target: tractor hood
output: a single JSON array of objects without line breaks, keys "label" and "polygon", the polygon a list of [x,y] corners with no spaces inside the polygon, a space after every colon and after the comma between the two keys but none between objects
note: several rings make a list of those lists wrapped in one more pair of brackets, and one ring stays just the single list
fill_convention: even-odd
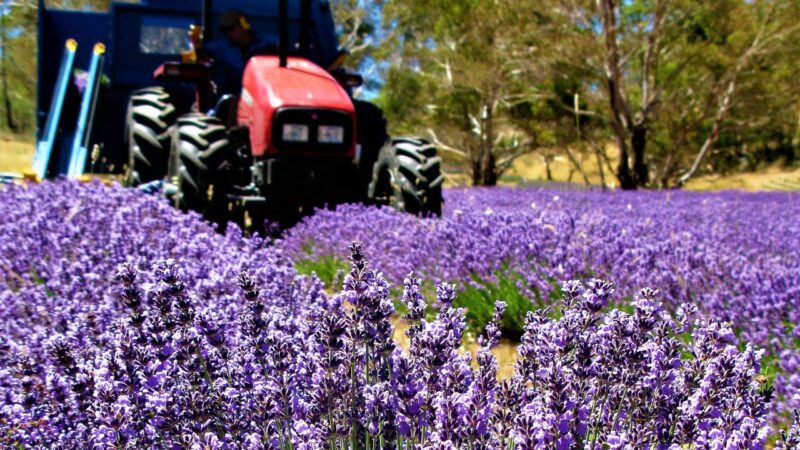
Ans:
[{"label": "tractor hood", "polygon": [[306,108],[324,110],[336,110],[347,114],[354,119],[355,115],[353,103],[345,90],[328,72],[306,59],[293,57],[288,59],[287,67],[280,67],[278,56],[258,56],[250,59],[246,67],[243,79],[243,87],[239,101],[237,116],[238,123],[249,127],[253,154],[257,156],[277,151],[272,145],[271,140],[273,117],[280,108]]}]

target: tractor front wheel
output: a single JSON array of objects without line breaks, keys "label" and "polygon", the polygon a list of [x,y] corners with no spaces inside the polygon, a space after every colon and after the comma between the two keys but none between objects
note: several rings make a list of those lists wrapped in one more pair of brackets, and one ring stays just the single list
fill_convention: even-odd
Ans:
[{"label": "tractor front wheel", "polygon": [[369,185],[368,195],[374,202],[391,205],[398,210],[425,217],[442,215],[442,190],[443,176],[441,172],[441,158],[437,156],[436,148],[426,140],[415,138],[392,138],[381,150],[374,166],[372,180]]},{"label": "tractor front wheel", "polygon": [[178,115],[170,94],[161,87],[152,87],[134,91],[129,101],[126,122],[126,138],[128,149],[128,165],[124,185],[129,186],[135,186],[145,183],[162,179],[167,174],[168,148],[170,137],[170,130]]}]

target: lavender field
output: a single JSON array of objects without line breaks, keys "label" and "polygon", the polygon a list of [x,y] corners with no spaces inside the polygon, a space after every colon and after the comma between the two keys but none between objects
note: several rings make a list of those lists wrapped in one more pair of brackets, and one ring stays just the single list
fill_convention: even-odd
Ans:
[{"label": "lavender field", "polygon": [[341,261],[347,254],[341,243],[357,239],[367,244],[369,258],[396,284],[411,270],[437,281],[446,281],[486,290],[510,280],[522,299],[533,299],[543,307],[560,298],[562,280],[600,278],[615,283],[621,292],[613,299],[623,305],[640,287],[658,289],[660,300],[668,311],[676,311],[682,303],[692,304],[706,317],[716,317],[731,324],[740,344],[750,342],[766,350],[769,369],[779,372],[775,384],[786,410],[800,407],[800,326],[800,271],[800,196],[793,193],[768,193],[618,192],[610,193],[583,191],[561,192],[546,189],[476,188],[448,190],[444,220],[421,220],[389,210],[348,204],[333,211],[322,211],[291,230],[280,246],[294,260],[319,260],[336,254]]},{"label": "lavender field", "polygon": [[[0,190],[0,446],[4,448],[379,449],[534,449],[721,449],[800,448],[800,426],[791,413],[800,406],[799,266],[800,197],[790,194],[737,194],[556,192],[551,190],[479,189],[447,191],[444,218],[420,219],[388,210],[353,205],[316,213],[277,240],[245,237],[232,226],[224,236],[194,215],[177,212],[160,199],[115,186],[51,182]],[[497,379],[498,362],[490,351],[504,334],[519,339],[519,359],[510,378]],[[392,324],[399,316],[408,326],[406,347],[399,347]],[[328,267],[333,286],[297,270]],[[460,350],[468,330],[481,347],[474,357]]]}]

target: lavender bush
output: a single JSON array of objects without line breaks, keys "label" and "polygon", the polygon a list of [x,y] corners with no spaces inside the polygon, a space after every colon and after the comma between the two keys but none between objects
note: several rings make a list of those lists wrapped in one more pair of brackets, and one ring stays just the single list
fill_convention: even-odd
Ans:
[{"label": "lavender bush", "polygon": [[[115,296],[128,314],[113,321],[91,346],[66,333],[48,337],[45,354],[35,358],[22,348],[10,353],[3,375],[3,421],[8,427],[3,443],[10,446],[60,448],[334,449],[435,448],[681,448],[682,443],[701,448],[762,448],[767,434],[765,414],[770,391],[761,391],[757,382],[759,353],[748,347],[743,353],[731,345],[731,331],[717,321],[693,320],[691,307],[681,311],[676,321],[662,311],[653,291],[643,290],[632,315],[613,310],[603,317],[597,314],[614,290],[604,282],[592,279],[585,288],[578,282],[566,283],[561,320],[551,320],[546,313],[530,314],[514,378],[497,382],[497,363],[490,351],[499,338],[497,327],[504,305],[500,303],[472,367],[470,355],[458,352],[465,326],[463,310],[453,308],[454,286],[443,284],[437,289],[438,318],[427,323],[418,279],[407,277],[403,298],[409,307],[409,350],[397,349],[392,338],[392,302],[381,273],[368,269],[359,245],[351,246],[351,271],[340,294],[302,305],[267,305],[254,279],[245,272],[237,278],[244,295],[236,324],[199,310],[173,262],[164,260],[153,267],[157,282],[142,291],[132,264],[122,264],[115,277],[120,285]],[[685,348],[675,336],[691,332],[694,342]],[[683,351],[693,352],[693,358],[681,358]]]},{"label": "lavender bush", "polygon": [[[405,274],[401,299],[406,306],[408,348],[396,346],[390,284],[366,263],[365,251],[356,243],[349,248],[349,272],[335,295],[327,294],[318,278],[298,276],[280,250],[259,238],[244,238],[233,230],[223,237],[192,215],[183,215],[158,200],[116,187],[61,182],[10,188],[0,193],[0,243],[0,448],[326,449],[477,448],[635,449],[642,448],[763,448],[768,434],[767,411],[772,391],[760,381],[762,352],[752,345],[737,348],[733,330],[726,322],[705,317],[689,304],[668,313],[658,292],[644,288],[629,301],[630,313],[608,306],[628,302],[610,283],[592,279],[562,284],[562,302],[528,315],[513,377],[498,381],[493,347],[497,344],[505,305],[499,301],[474,356],[461,350],[466,311],[453,305],[457,286],[439,282],[434,300],[424,298],[421,278]],[[784,449],[797,447],[797,423],[779,440]]]},{"label": "lavender bush", "polygon": [[384,270],[389,281],[398,284],[409,271],[416,270],[437,282],[454,282],[465,288],[458,300],[480,291],[479,301],[518,297],[522,303],[531,298],[545,305],[560,297],[560,280],[600,277],[622,286],[658,288],[666,310],[675,313],[682,303],[696,304],[702,314],[731,322],[739,343],[752,343],[766,349],[770,380],[777,373],[775,385],[782,402],[776,409],[779,413],[800,407],[800,294],[800,196],[792,193],[593,192],[589,191],[561,192],[547,189],[477,188],[446,190],[444,218],[436,220],[422,220],[389,210],[348,204],[333,211],[320,211],[291,230],[279,246],[296,261],[317,261],[336,255],[340,260],[346,258],[339,242],[360,239],[368,245],[371,259]]}]

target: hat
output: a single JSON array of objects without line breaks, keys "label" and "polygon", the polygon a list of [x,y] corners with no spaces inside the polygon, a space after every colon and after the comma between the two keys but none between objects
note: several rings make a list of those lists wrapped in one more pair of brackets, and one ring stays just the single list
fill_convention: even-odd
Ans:
[{"label": "hat", "polygon": [[233,29],[235,26],[240,25],[241,27],[241,20],[246,18],[242,12],[238,10],[228,10],[221,16],[220,25],[220,32],[226,33]]}]

